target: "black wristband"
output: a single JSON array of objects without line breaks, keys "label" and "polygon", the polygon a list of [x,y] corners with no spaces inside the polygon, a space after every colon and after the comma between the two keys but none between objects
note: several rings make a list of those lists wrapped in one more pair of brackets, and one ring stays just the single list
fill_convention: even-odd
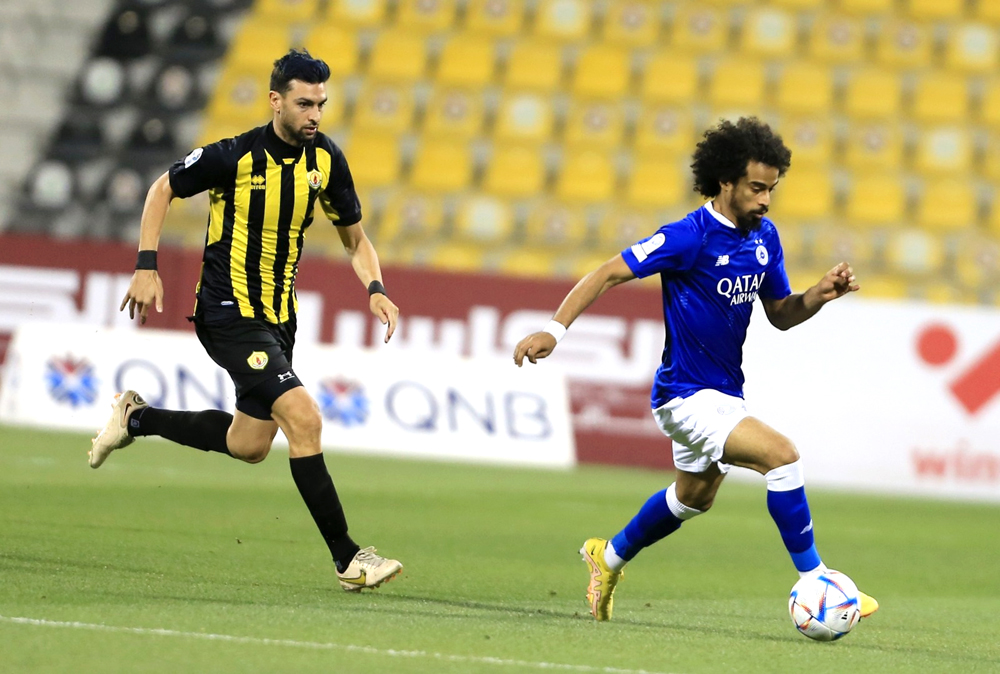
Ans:
[{"label": "black wristband", "polygon": [[368,290],[369,296],[377,293],[381,293],[387,297],[386,291],[381,281],[373,280],[368,286]]},{"label": "black wristband", "polygon": [[138,253],[135,269],[138,270],[157,270],[157,250],[140,250]]}]

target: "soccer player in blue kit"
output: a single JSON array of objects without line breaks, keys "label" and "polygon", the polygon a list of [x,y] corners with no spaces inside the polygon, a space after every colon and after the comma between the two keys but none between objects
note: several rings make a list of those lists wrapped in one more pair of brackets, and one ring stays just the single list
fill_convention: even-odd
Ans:
[{"label": "soccer player in blue kit", "polygon": [[[705,133],[693,156],[694,188],[710,201],[677,222],[669,223],[589,273],[571,290],[545,329],[518,342],[513,356],[517,366],[549,356],[574,320],[605,291],[628,280],[661,274],[666,340],[651,392],[652,414],[663,433],[672,439],[675,483],[650,497],[630,522],[611,539],[589,538],[580,551],[592,575],[586,592],[591,612],[599,622],[611,619],[614,591],[624,567],[638,552],[676,531],[684,522],[708,511],[730,466],[742,466],[763,474],[767,483],[767,506],[800,577],[827,570],[816,549],[799,454],[790,440],[748,413],[743,397],[742,349],[754,302],[758,297],[771,324],[784,331],[814,316],[826,303],[859,289],[849,264],[841,262],[804,293],[791,294],[776,226],[766,217],[773,189],[790,166],[791,153],[776,134],[757,118],[743,118],[735,123],[725,121]],[[876,600],[861,593],[861,615],[868,616],[879,608]]]}]

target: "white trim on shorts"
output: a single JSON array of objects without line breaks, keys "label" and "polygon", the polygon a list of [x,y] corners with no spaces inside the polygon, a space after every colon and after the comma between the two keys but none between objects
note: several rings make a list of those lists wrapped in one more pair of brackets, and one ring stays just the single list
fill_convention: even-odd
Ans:
[{"label": "white trim on shorts", "polygon": [[700,473],[708,469],[712,463],[717,463],[721,472],[727,473],[731,466],[720,461],[724,451],[725,442],[738,423],[750,415],[743,399],[710,389],[703,389],[685,398],[673,398],[660,407],[652,410],[655,421],[662,432],[672,440],[673,461],[676,469],[687,472]]}]

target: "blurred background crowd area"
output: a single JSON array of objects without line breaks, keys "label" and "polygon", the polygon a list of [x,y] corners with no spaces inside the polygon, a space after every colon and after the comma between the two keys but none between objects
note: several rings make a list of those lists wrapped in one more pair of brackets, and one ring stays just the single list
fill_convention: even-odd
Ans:
[{"label": "blurred background crowd area", "polygon": [[[306,46],[333,70],[322,129],[345,149],[363,202],[366,228],[385,263],[541,277],[578,277],[611,255],[703,202],[691,189],[690,155],[702,132],[722,119],[754,114],[771,123],[794,151],[792,168],[775,192],[771,214],[780,229],[793,288],[803,290],[840,259],[852,260],[868,296],[1000,305],[1000,0],[703,0],[695,2],[543,0],[3,0],[0,4],[0,94],[8,104],[0,113],[5,163],[0,168],[0,225],[5,231],[136,240],[142,203],[151,181],[192,148],[269,121],[267,94],[271,63],[291,46]],[[163,240],[196,248],[204,244],[207,197],[176,201]],[[343,256],[335,231],[321,222],[307,234],[307,253]]]}]

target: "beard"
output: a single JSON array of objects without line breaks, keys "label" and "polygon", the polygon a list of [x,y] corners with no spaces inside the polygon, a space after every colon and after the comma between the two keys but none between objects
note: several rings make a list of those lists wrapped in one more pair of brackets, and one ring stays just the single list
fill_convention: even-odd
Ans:
[{"label": "beard", "polygon": [[[741,212],[736,203],[735,199],[730,199],[730,209],[736,216],[736,226],[743,232],[751,232],[760,229],[762,222],[762,217],[767,211],[766,207],[763,211],[757,211]],[[757,215],[761,215],[758,219]]]},{"label": "beard", "polygon": [[286,136],[295,140],[299,146],[305,145],[314,140],[315,134],[309,136],[306,132],[306,127],[295,127],[288,124],[282,120],[280,123],[283,130]]}]

